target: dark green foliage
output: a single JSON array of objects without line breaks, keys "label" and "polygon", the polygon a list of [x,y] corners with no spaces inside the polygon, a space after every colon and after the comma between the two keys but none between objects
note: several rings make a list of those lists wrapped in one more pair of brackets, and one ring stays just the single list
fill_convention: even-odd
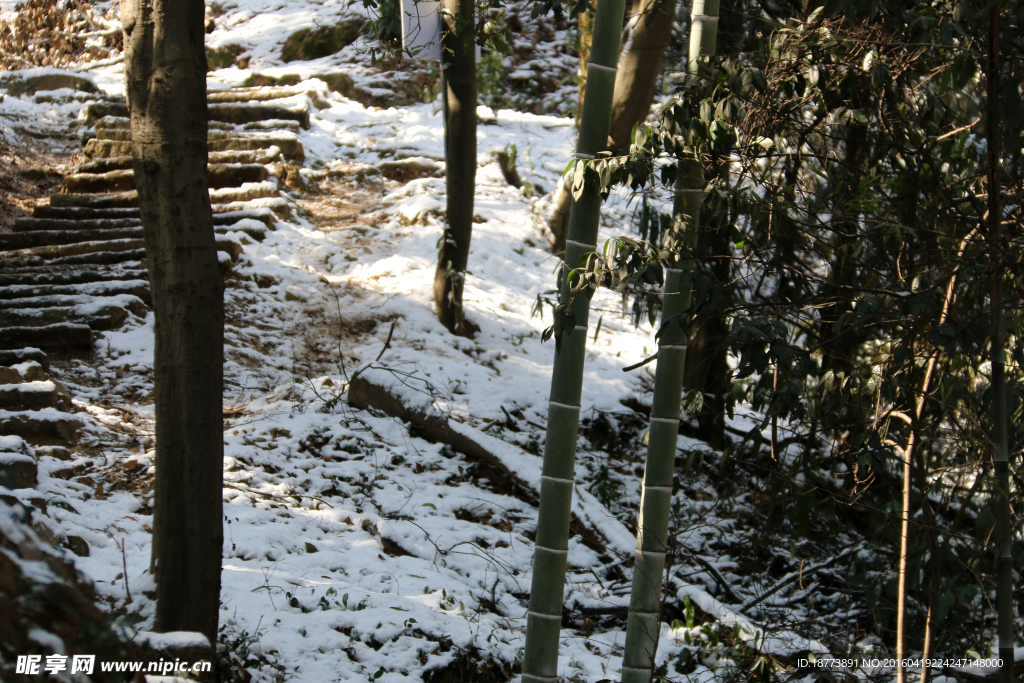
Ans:
[{"label": "dark green foliage", "polygon": [[[723,39],[734,47],[715,63],[717,75],[681,87],[656,127],[639,126],[629,155],[590,164],[603,189],[621,183],[638,193],[640,236],[610,264],[634,310],[653,318],[660,305],[656,287],[643,274],[664,259],[671,233],[660,215],[670,199],[678,160],[694,149],[709,170],[693,287],[695,309],[686,322],[691,330],[715,321],[735,362],[720,400],[704,406],[725,415],[741,402],[753,408],[759,424],[733,439],[721,466],[721,495],[745,490],[724,472],[749,467],[773,502],[768,521],[753,518],[767,543],[812,537],[828,527],[850,531],[868,550],[851,565],[840,593],[858,616],[850,627],[871,630],[891,649],[895,607],[903,457],[913,429],[920,445],[913,462],[907,649],[920,652],[928,607],[936,615],[933,655],[989,646],[992,606],[985,598],[995,576],[991,472],[994,390],[990,359],[990,274],[994,266],[987,222],[985,72],[987,14],[984,4],[833,2],[812,15],[769,15],[772,5],[739,3],[735,10],[758,20],[730,28],[728,13],[723,14]],[[1002,109],[1000,161],[1004,263],[995,270],[1001,281],[1008,357],[1006,369],[1011,461],[1019,455],[1024,426],[1021,408],[1024,282],[1019,268],[1024,172],[1019,116],[1024,109],[1024,81],[1016,29],[1024,18],[1024,4],[1002,3]],[[1010,499],[1020,501],[1019,479],[1010,486]],[[937,591],[930,581],[933,570],[942,577]],[[1020,571],[1020,543],[1012,551]]]},{"label": "dark green foliage", "polygon": [[288,62],[298,60],[306,61],[328,56],[337,53],[355,41],[359,36],[361,29],[361,22],[353,20],[344,20],[333,26],[325,26],[301,29],[292,34],[284,43],[281,54],[284,61]]}]

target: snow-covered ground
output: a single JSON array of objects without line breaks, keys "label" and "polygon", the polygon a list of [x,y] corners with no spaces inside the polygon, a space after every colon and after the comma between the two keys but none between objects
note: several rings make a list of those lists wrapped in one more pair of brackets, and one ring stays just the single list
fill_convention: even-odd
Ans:
[{"label": "snow-covered ground", "polygon": [[[491,659],[510,672],[523,645],[537,509],[511,486],[457,453],[413,435],[404,422],[347,406],[343,390],[354,373],[365,367],[419,392],[452,421],[506,443],[503,458],[528,483],[538,476],[554,345],[540,342],[552,312],[534,313],[537,297],[552,289],[558,260],[550,253],[540,223],[549,199],[528,197],[505,182],[494,153],[515,144],[522,178],[550,192],[572,155],[575,133],[572,119],[488,110],[478,130],[477,214],[464,296],[468,315],[480,328],[473,340],[452,336],[435,320],[431,292],[446,184],[435,170],[443,159],[443,135],[437,103],[380,110],[348,100],[313,78],[300,85],[316,91],[311,129],[301,132],[309,192],[293,196],[301,210],[258,243],[249,241],[227,289],[226,405],[222,629],[256,680],[320,683],[368,678],[382,683],[423,680],[428,671],[462,661]],[[78,362],[60,376],[92,419],[71,463],[41,458],[39,492],[18,492],[25,501],[41,493],[51,504],[43,522],[57,538],[77,535],[90,546],[89,556],[67,555],[93,581],[107,606],[139,616],[138,629],[151,627],[153,580],[149,573],[152,457],[152,315],[101,337],[94,362]],[[602,505],[591,484],[609,456],[581,442],[577,514],[593,535],[576,534],[570,545],[567,604],[574,609],[626,606],[633,541],[627,510],[636,510],[642,462],[636,460],[611,509]],[[254,71],[311,77],[328,67],[368,75],[371,68],[349,51],[314,63],[280,64],[280,44],[293,30],[349,12],[346,3],[244,1],[226,4],[210,37],[210,45],[243,44],[251,55],[249,68],[214,71],[210,85],[240,83]],[[616,294],[603,290],[595,297],[582,403],[584,418],[627,411],[620,401],[648,393],[653,364],[627,374],[621,370],[653,354],[656,345],[650,325],[632,326]],[[564,631],[559,670],[571,681],[617,678],[624,635],[619,627]],[[712,597],[715,577],[690,566],[671,580],[671,590],[749,637],[759,629]],[[696,548],[728,531],[713,524],[724,504],[709,490],[697,499],[677,500],[690,519],[680,542]],[[657,659],[665,663],[709,638],[699,627],[664,624]],[[8,96],[0,109],[24,116],[74,119],[81,104],[48,105]],[[606,210],[602,241],[623,233],[629,206],[619,196]],[[778,654],[824,648],[783,632],[761,646]],[[111,95],[124,92],[120,64],[92,71],[98,84]],[[403,182],[386,179],[387,163],[402,160],[419,170]],[[699,663],[691,677],[712,678],[713,670]],[[721,556],[710,563],[726,572],[735,564]],[[680,448],[706,448],[681,437]]]}]

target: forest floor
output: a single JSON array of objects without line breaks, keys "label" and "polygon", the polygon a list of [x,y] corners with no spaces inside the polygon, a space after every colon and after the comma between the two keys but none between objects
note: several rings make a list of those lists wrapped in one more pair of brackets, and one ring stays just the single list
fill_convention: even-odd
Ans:
[{"label": "forest floor", "polygon": [[[540,341],[552,312],[538,297],[550,296],[557,259],[550,252],[541,219],[574,146],[574,119],[498,108],[481,110],[475,223],[465,295],[468,315],[480,329],[472,340],[451,335],[435,320],[431,291],[445,195],[442,124],[437,102],[382,109],[331,93],[315,75],[342,70],[371,95],[393,76],[370,60],[362,40],[333,57],[284,64],[277,53],[290,31],[353,11],[341,3],[245,1],[213,7],[211,46],[241,45],[249,63],[211,72],[210,87],[240,83],[257,71],[277,78],[291,73],[320,90],[310,129],[301,133],[306,166],[287,182],[295,211],[261,242],[249,244],[226,283],[225,530],[221,623],[224,654],[256,681],[505,681],[516,677],[523,640],[537,510],[534,497],[494,469],[415,435],[406,422],[348,405],[345,391],[357,371],[389,378],[480,438],[504,443],[502,459],[528,483],[535,479],[544,436],[553,345]],[[788,548],[758,546],[759,523],[775,505],[755,488],[735,488],[721,452],[680,435],[680,459],[697,452],[708,465],[704,474],[684,475],[673,503],[673,546],[657,660],[667,680],[723,679],[762,660],[775,676],[786,677],[800,656],[883,656],[880,642],[852,628],[865,615],[844,612],[840,576],[828,573],[857,551],[858,536],[846,531]],[[622,369],[654,353],[654,328],[633,323],[615,292],[603,290],[596,297],[585,377],[574,533],[570,545],[560,672],[569,682],[592,682],[619,677],[640,484],[653,364],[626,374]],[[67,363],[58,374],[89,421],[72,462],[40,462],[40,490],[53,504],[42,523],[58,542],[77,536],[89,552],[68,557],[95,584],[104,608],[121,618],[129,631],[152,626],[151,536],[153,315],[101,336],[93,360]],[[82,131],[71,108],[49,109],[11,96],[0,102],[4,222],[54,190]],[[550,26],[518,69],[571,73],[574,62],[565,30]],[[601,241],[620,235],[633,207],[625,195],[613,197],[604,216]],[[539,189],[535,197],[507,185],[496,158],[515,144],[520,175]],[[559,102],[576,96],[571,82],[540,88],[534,107],[559,113]],[[124,93],[119,65],[92,70],[98,85],[111,94]],[[30,114],[55,117],[64,129],[11,122]],[[740,408],[729,427],[746,433],[756,422]],[[406,71],[403,82],[428,84],[421,72]]]}]

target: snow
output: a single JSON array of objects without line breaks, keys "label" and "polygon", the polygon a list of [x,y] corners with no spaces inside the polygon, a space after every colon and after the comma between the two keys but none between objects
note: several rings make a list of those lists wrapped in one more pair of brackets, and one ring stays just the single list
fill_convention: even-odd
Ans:
[{"label": "snow", "polygon": [[[408,406],[445,415],[453,429],[481,443],[527,486],[538,490],[554,344],[540,342],[552,312],[532,313],[539,296],[551,291],[558,261],[549,251],[539,223],[551,197],[529,198],[505,183],[494,153],[515,144],[522,179],[551,191],[574,152],[573,120],[498,109],[491,125],[479,125],[476,215],[464,295],[468,317],[481,328],[473,340],[449,335],[433,314],[432,289],[446,182],[429,174],[443,167],[444,144],[438,103],[371,109],[330,91],[312,75],[344,67],[365,82],[366,67],[349,61],[366,46],[361,39],[338,55],[307,63],[279,64],[280,45],[292,31],[353,12],[346,2],[235,0],[207,39],[212,47],[241,43],[251,56],[250,69],[222,69],[209,75],[211,89],[238,83],[255,71],[306,77],[294,90],[313,93],[277,101],[310,107],[311,129],[268,137],[301,140],[311,172],[345,178],[361,171],[382,187],[359,217],[327,225],[299,216],[277,221],[261,242],[247,242],[226,291],[225,405],[240,409],[224,430],[224,541],[221,624],[228,638],[241,637],[256,681],[271,681],[282,671],[293,683],[321,683],[369,677],[388,683],[415,681],[474,647],[511,666],[522,649],[537,509],[481,474],[477,463],[417,436],[403,422],[346,405],[342,387],[357,371],[400,392]],[[72,463],[41,457],[38,494],[59,501],[40,522],[56,535],[79,535],[90,547],[89,557],[67,556],[95,585],[104,604],[141,616],[141,628],[152,628],[151,527],[153,314],[97,336],[96,363],[73,362],[65,378],[80,412],[34,411],[34,417],[89,419]],[[651,355],[656,347],[653,327],[622,318],[619,295],[602,289],[594,297],[581,414],[622,412],[622,399],[646,395],[654,365],[626,374],[621,369]],[[570,541],[567,605],[626,606],[629,595],[609,590],[597,575],[603,563],[628,563],[637,541],[619,516],[583,485],[594,459],[581,449],[573,513],[605,546],[603,554],[576,536]],[[624,633],[616,629],[590,634],[564,630],[559,671],[592,682],[618,674]],[[709,614],[742,627],[749,640],[764,629],[715,599],[697,574],[672,584]],[[77,118],[82,102],[43,106],[28,98],[5,98],[0,108],[53,123]],[[628,208],[622,195],[612,195],[598,245],[618,235]],[[820,644],[776,633],[763,644],[768,652],[825,651]],[[397,161],[422,167],[427,176],[390,184],[381,178],[382,164]],[[681,631],[663,623],[657,661],[662,664],[683,650]],[[110,95],[124,93],[120,64],[91,71],[97,84]],[[96,483],[51,475],[84,465],[106,474],[107,491],[99,494]],[[621,493],[621,505],[637,508],[639,481]],[[229,207],[281,206],[286,200],[267,197]],[[76,306],[77,313],[97,312],[113,298]],[[279,184],[272,180],[242,187],[276,193]],[[234,229],[265,227],[246,217]],[[702,665],[693,676],[704,681],[714,673]],[[518,431],[500,426],[514,412]],[[680,448],[704,446],[680,437]],[[698,545],[701,532],[680,539]],[[143,633],[153,645],[165,636]]]},{"label": "snow", "polygon": [[133,639],[139,645],[147,644],[154,649],[161,650],[168,649],[175,650],[190,648],[210,648],[210,642],[203,633],[184,631],[179,631],[163,633],[158,633],[143,631],[136,634]]}]

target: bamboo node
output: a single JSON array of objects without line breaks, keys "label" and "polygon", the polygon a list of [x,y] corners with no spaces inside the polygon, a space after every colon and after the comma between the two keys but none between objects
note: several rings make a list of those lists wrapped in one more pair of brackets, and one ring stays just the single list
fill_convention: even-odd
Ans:
[{"label": "bamboo node", "polygon": [[548,614],[537,612],[532,610],[528,610],[528,615],[540,618],[547,619],[557,619],[561,622],[561,614],[555,615]]},{"label": "bamboo node", "polygon": [[541,549],[554,553],[561,554],[567,554],[567,549],[560,549],[552,548],[538,544],[534,547]]},{"label": "bamboo node", "polygon": [[617,67],[609,66],[590,61],[587,67],[589,69],[595,69],[602,70],[606,72],[614,73],[617,72]]},{"label": "bamboo node", "polygon": [[574,479],[563,478],[542,474],[540,479],[546,479],[554,481],[575,484]]},{"label": "bamboo node", "polygon": [[553,400],[549,400],[549,405],[556,405],[560,407],[578,410],[580,409],[580,405],[566,404],[558,402]]}]

